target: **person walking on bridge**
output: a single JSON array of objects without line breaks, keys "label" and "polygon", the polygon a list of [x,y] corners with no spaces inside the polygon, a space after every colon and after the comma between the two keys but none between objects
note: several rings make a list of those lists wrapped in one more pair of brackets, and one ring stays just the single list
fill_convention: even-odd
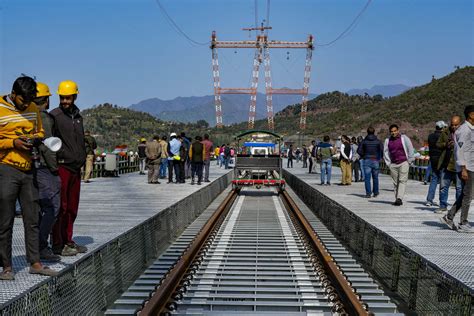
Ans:
[{"label": "person walking on bridge", "polygon": [[140,141],[140,145],[139,143],[138,148],[139,168],[139,174],[141,175],[145,175],[146,163],[146,142],[147,142],[146,138],[141,138]]},{"label": "person walking on bridge", "polygon": [[25,234],[26,261],[30,264],[30,273],[46,275],[54,275],[58,273],[41,264],[39,250],[39,216],[40,210],[38,190],[34,183],[32,168],[32,155],[33,139],[44,138],[44,132],[41,117],[36,106],[33,102],[37,95],[37,84],[31,77],[18,77],[13,84],[11,94],[0,97],[0,265],[3,269],[0,275],[0,280],[14,280],[12,253],[12,241],[16,202],[18,198],[22,209]]},{"label": "person walking on bridge", "polygon": [[[61,182],[58,173],[57,155],[42,143],[38,148],[40,156],[40,162],[35,171],[35,179],[38,187],[40,208],[39,245],[40,256],[41,260],[56,262],[60,261],[60,257],[53,252],[49,245],[48,240],[58,215],[60,206]],[[45,133],[45,138],[51,137],[53,133],[53,119],[48,112],[50,102],[48,101],[51,94],[49,88],[46,84],[38,82],[37,87],[38,92],[34,102],[37,106],[40,113]]]},{"label": "person walking on bridge", "polygon": [[425,205],[428,206],[432,206],[437,205],[434,201],[435,193],[441,178],[440,170],[438,168],[439,161],[442,151],[436,145],[441,135],[443,129],[448,125],[443,121],[437,121],[435,127],[435,131],[428,136],[429,156],[431,168],[431,179],[429,187]]},{"label": "person walking on bridge", "polygon": [[[468,215],[470,207],[471,201],[474,195],[474,105],[470,105],[466,107],[464,113],[467,120],[455,131],[455,155],[457,172],[459,173],[462,181],[462,194],[456,199],[456,203],[452,206],[447,215],[441,218],[441,221],[448,225],[452,229],[457,230],[460,232],[470,233],[474,232],[468,220]],[[454,217],[461,208],[460,224],[456,227],[454,224]]]},{"label": "person walking on bridge", "polygon": [[159,136],[154,136],[152,141],[146,143],[146,153],[148,168],[148,184],[161,184],[158,180],[159,176],[160,165],[161,159],[161,146]]},{"label": "person walking on bridge", "polygon": [[191,163],[191,184],[194,185],[194,178],[197,174],[197,184],[201,186],[202,179],[202,175],[204,159],[206,155],[205,147],[202,143],[202,136],[196,136],[195,141],[191,144],[189,152],[189,156]]},{"label": "person walking on bridge", "polygon": [[311,174],[313,170],[313,165],[314,161],[316,158],[316,151],[317,149],[315,140],[313,140],[312,139],[311,144],[308,148],[308,154],[309,152],[308,159],[309,165],[308,169],[310,170],[307,172]]},{"label": "person walking on bridge", "polygon": [[320,160],[320,166],[321,178],[320,176],[321,185],[331,185],[332,165],[332,157],[335,153],[335,149],[330,143],[330,137],[327,135],[323,137],[323,142],[319,143],[317,147],[316,157]]},{"label": "person walking on bridge", "polygon": [[[370,126],[367,130],[367,135],[362,141],[359,145],[357,151],[360,156],[363,162],[364,170],[363,168],[365,186],[366,198],[370,198],[373,193],[373,197],[377,197],[379,194],[379,174],[380,168],[379,163],[382,158],[383,154],[383,148],[382,144],[375,134],[375,129]],[[374,185],[371,188],[371,179]]]},{"label": "person walking on bridge", "polygon": [[287,156],[287,168],[290,168],[290,164],[292,169],[293,167],[293,163],[294,155],[293,146],[291,143],[288,149]]},{"label": "person walking on bridge", "polygon": [[175,174],[176,183],[180,183],[180,171],[179,162],[181,158],[180,155],[181,142],[177,139],[177,135],[174,132],[170,134],[170,141],[168,145],[168,183],[173,183],[173,170]]},{"label": "person walking on bridge", "polygon": [[67,80],[60,83],[57,92],[59,96],[60,102],[59,106],[50,112],[54,122],[53,135],[62,139],[62,148],[57,152],[58,164],[59,164],[58,171],[61,181],[61,198],[59,215],[53,229],[53,253],[65,256],[72,256],[78,253],[86,253],[88,249],[84,246],[76,244],[73,239],[73,233],[74,223],[78,213],[81,183],[81,170],[86,160],[86,152],[83,123],[83,119],[75,102],[79,93],[77,83]]},{"label": "person walking on bridge", "polygon": [[398,125],[392,124],[389,128],[390,134],[391,136],[385,140],[384,147],[384,159],[390,171],[393,182],[395,195],[395,201],[393,205],[398,206],[402,205],[408,180],[409,166],[414,161],[414,149],[410,139],[407,136],[400,133]]},{"label": "person walking on bridge", "polygon": [[161,155],[160,170],[159,174],[161,179],[165,179],[167,176],[168,156],[168,152],[167,148],[168,144],[166,135],[163,135],[160,141],[161,149]]},{"label": "person walking on bridge", "polygon": [[460,198],[462,190],[462,182],[460,176],[456,171],[454,152],[454,145],[455,133],[461,124],[461,117],[455,114],[451,119],[449,129],[444,128],[436,144],[437,148],[442,150],[438,165],[438,170],[440,170],[440,206],[434,213],[441,213],[447,211],[448,203],[447,205],[448,200],[449,188],[452,182],[454,182],[456,186],[456,200]]},{"label": "person walking on bridge", "polygon": [[97,148],[97,144],[95,139],[91,134],[91,133],[88,129],[85,133],[84,139],[86,148],[86,160],[84,177],[84,181],[85,183],[89,183],[90,179],[93,169],[95,153],[95,149]]},{"label": "person walking on bridge", "polygon": [[210,182],[209,177],[209,173],[211,156],[214,152],[213,145],[212,141],[209,140],[209,136],[208,134],[204,134],[204,141],[203,139],[202,143],[204,146],[205,151],[204,166],[204,182]]},{"label": "person walking on bridge", "polygon": [[340,165],[342,176],[340,185],[351,185],[352,181],[352,161],[353,153],[352,148],[350,142],[350,138],[346,135],[342,135],[341,139],[342,141],[341,145],[340,158]]}]

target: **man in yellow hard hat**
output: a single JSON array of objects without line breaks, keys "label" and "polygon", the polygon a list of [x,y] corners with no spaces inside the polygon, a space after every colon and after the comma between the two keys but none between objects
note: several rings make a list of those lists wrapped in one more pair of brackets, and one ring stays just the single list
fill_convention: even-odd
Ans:
[{"label": "man in yellow hard hat", "polygon": [[[56,262],[60,261],[60,257],[53,253],[48,243],[48,239],[51,233],[54,224],[58,215],[60,204],[61,182],[58,173],[58,166],[56,154],[43,144],[38,147],[40,160],[35,169],[36,182],[38,186],[41,217],[39,231],[39,247],[41,260]],[[48,112],[50,103],[49,99],[51,95],[49,88],[46,84],[37,81],[37,94],[34,102],[38,108],[44,128],[45,138],[53,136],[53,119]]]},{"label": "man in yellow hard hat", "polygon": [[38,144],[38,139],[44,138],[44,132],[40,115],[36,106],[33,101],[37,93],[37,84],[31,77],[24,76],[16,79],[13,85],[11,94],[0,97],[0,265],[3,269],[0,273],[0,280],[14,280],[12,256],[12,239],[14,218],[17,198],[19,200],[22,208],[25,237],[26,258],[31,265],[29,272],[34,274],[55,275],[58,273],[41,264],[39,252],[39,217],[40,207],[38,201],[38,190],[34,184],[32,168],[32,146]]},{"label": "man in yellow hard hat", "polygon": [[60,103],[58,107],[50,112],[54,120],[54,136],[59,137],[62,141],[63,147],[57,152],[58,164],[58,170],[61,181],[61,198],[60,209],[57,220],[53,228],[53,253],[65,256],[71,256],[81,253],[87,252],[87,248],[76,244],[73,240],[73,226],[78,213],[81,181],[81,169],[86,160],[86,150],[84,136],[83,119],[78,108],[75,104],[76,99],[79,92],[77,84],[73,81],[67,80],[60,83],[57,91]]}]

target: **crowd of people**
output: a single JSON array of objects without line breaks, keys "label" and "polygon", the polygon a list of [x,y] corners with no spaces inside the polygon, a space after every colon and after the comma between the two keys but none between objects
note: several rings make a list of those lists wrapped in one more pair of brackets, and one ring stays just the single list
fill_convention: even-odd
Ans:
[{"label": "crowd of people", "polygon": [[[29,273],[50,276],[58,274],[40,261],[59,262],[62,256],[72,256],[89,251],[86,247],[73,241],[74,223],[78,213],[82,168],[85,182],[89,182],[94,161],[94,154],[97,144],[89,131],[84,131],[83,120],[76,102],[79,92],[76,82],[67,80],[60,83],[57,92],[59,96],[59,105],[49,112],[51,94],[48,86],[23,75],[15,80],[10,94],[0,97],[0,264],[2,268],[0,280],[14,280],[12,264],[12,236],[17,200],[21,206],[25,235],[26,257],[30,265]],[[321,142],[312,141],[310,146],[295,150],[289,145],[287,167],[293,167],[293,160],[301,160],[310,173],[314,172],[316,164],[320,163],[320,185],[331,185],[333,157],[337,155],[342,173],[341,185],[351,185],[354,175],[354,181],[365,181],[365,198],[376,198],[379,194],[379,179],[380,163],[383,158],[390,171],[395,194],[393,205],[402,206],[405,194],[410,166],[414,159],[414,150],[411,140],[399,131],[399,126],[392,124],[389,128],[390,136],[383,142],[376,137],[374,127],[368,127],[366,138],[341,135],[339,146],[331,145],[329,136],[325,136]],[[474,171],[474,106],[466,106],[463,120],[459,115],[452,116],[449,127],[442,121],[436,123],[435,131],[428,137],[431,174],[431,179],[426,200],[426,206],[439,206],[434,212],[444,215],[439,219],[450,228],[462,232],[473,232],[467,218],[473,193]],[[148,167],[148,184],[159,184],[161,179],[168,179],[167,183],[184,184],[188,178],[191,185],[209,182],[209,173],[211,158],[215,158],[220,167],[228,168],[235,151],[228,143],[215,148],[208,134],[195,136],[192,140],[183,133],[155,136],[149,140],[142,138],[138,147],[138,156],[141,175]],[[455,183],[456,201],[448,211],[448,193],[451,183]],[[52,149],[46,141],[54,137],[61,140],[60,149]],[[454,224],[454,217],[461,209],[460,224]],[[439,204],[434,201],[435,192],[439,184]]]},{"label": "crowd of people", "polygon": [[[12,266],[12,236],[17,200],[21,207],[25,236],[26,259],[30,265],[29,272],[35,274],[54,276],[57,272],[44,265],[41,261],[59,262],[62,256],[73,256],[87,251],[86,247],[78,244],[73,240],[74,224],[78,211],[81,182],[81,169],[89,158],[92,148],[87,149],[86,145],[94,147],[95,142],[89,144],[83,125],[83,120],[79,110],[75,103],[79,92],[76,82],[67,80],[60,83],[57,92],[59,96],[59,106],[48,112],[51,93],[48,86],[23,75],[15,80],[10,94],[0,97],[0,264],[2,268],[0,280],[13,280],[15,276]],[[60,148],[53,149],[49,141],[54,137],[60,140]]]},{"label": "crowd of people", "polygon": [[168,179],[167,183],[183,184],[186,183],[186,179],[191,179],[190,184],[195,184],[200,185],[204,182],[210,182],[209,177],[209,173],[211,157],[214,155],[214,146],[207,133],[203,137],[197,134],[194,139],[188,138],[184,132],[177,134],[173,132],[170,134],[169,141],[166,135],[162,136],[155,135],[152,140],[147,141],[147,138],[142,138],[138,147],[139,170],[140,174],[145,175],[146,168],[148,171],[148,184],[160,184],[160,179]]},{"label": "crowd of people", "polygon": [[[289,146],[287,154],[287,168],[293,168],[293,160],[303,160],[303,168],[309,168],[308,172],[313,174],[317,161],[320,165],[320,185],[331,185],[331,178],[333,159],[338,159],[342,174],[340,185],[351,185],[353,181],[365,181],[365,198],[376,198],[379,194],[379,182],[380,164],[382,160],[389,169],[393,184],[394,192],[394,206],[402,206],[408,182],[410,167],[415,159],[415,150],[409,137],[401,133],[398,125],[392,124],[389,128],[390,135],[383,142],[376,136],[374,127],[368,127],[366,137],[351,138],[344,134],[338,140],[339,146],[330,144],[330,136],[324,136],[323,140],[317,144],[313,140],[310,146],[294,150],[293,145]],[[425,179],[425,184],[429,183],[429,187],[425,205],[429,207],[436,207],[434,213],[445,214],[439,219],[450,228],[462,232],[473,233],[472,228],[468,220],[468,213],[473,195],[474,169],[474,106],[466,106],[464,113],[464,123],[461,116],[455,115],[451,118],[449,126],[442,121],[436,122],[434,132],[428,136],[430,167],[430,179]],[[448,211],[448,196],[449,188],[455,183],[455,202]],[[453,223],[455,215],[461,210],[460,220],[458,224]],[[435,193],[439,185],[439,204],[434,201]]]}]

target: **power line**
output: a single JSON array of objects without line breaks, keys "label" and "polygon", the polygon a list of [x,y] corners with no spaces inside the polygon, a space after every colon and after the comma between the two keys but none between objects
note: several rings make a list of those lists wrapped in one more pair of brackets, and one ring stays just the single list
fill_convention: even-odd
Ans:
[{"label": "power line", "polygon": [[211,41],[205,42],[200,42],[196,41],[186,34],[171,17],[167,12],[161,3],[160,0],[155,0],[160,9],[160,10],[167,20],[170,25],[175,31],[193,44],[198,45],[209,45]]},{"label": "power line", "polygon": [[364,7],[362,9],[358,14],[347,28],[333,40],[327,43],[319,44],[314,44],[317,46],[329,46],[333,44],[343,37],[348,34],[352,31],[354,26],[355,26],[359,19],[369,6],[371,4],[372,0],[368,0]]}]

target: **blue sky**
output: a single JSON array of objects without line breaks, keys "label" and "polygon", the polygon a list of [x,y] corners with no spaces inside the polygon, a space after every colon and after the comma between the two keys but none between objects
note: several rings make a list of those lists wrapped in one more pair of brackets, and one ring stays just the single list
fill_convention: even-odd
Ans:
[{"label": "blue sky", "polygon": [[[212,94],[211,51],[207,45],[193,45],[175,32],[163,16],[155,0],[85,0],[75,1],[53,0],[0,0],[0,93],[8,93],[15,78],[21,73],[35,75],[39,81],[47,83],[54,91],[61,80],[75,80],[79,83],[80,95],[77,103],[82,108],[105,102],[127,106],[147,98],[171,99],[175,97]],[[440,77],[453,71],[455,65],[474,65],[474,8],[471,0],[374,0],[351,33],[331,46],[318,48],[314,52],[310,90],[318,93],[336,90],[345,91],[354,88],[369,88],[376,84],[404,84],[412,86],[429,82],[432,75]],[[310,33],[314,35],[317,43],[329,42],[343,31],[365,4],[367,0],[272,0],[270,12],[270,39],[297,41],[304,41]],[[255,23],[254,0],[160,0],[168,13],[189,36],[200,42],[208,41],[213,30],[217,30],[218,40],[243,40],[249,38],[249,33],[240,30]],[[249,50],[221,50],[219,51],[222,87],[249,86],[253,53]],[[273,87],[298,87],[302,85],[305,52],[292,50],[287,60],[287,50],[273,50],[272,55]],[[259,21],[266,16],[266,0],[258,0]],[[264,86],[263,71],[260,75],[260,87]],[[53,95],[52,104],[57,104],[57,96]]]}]

